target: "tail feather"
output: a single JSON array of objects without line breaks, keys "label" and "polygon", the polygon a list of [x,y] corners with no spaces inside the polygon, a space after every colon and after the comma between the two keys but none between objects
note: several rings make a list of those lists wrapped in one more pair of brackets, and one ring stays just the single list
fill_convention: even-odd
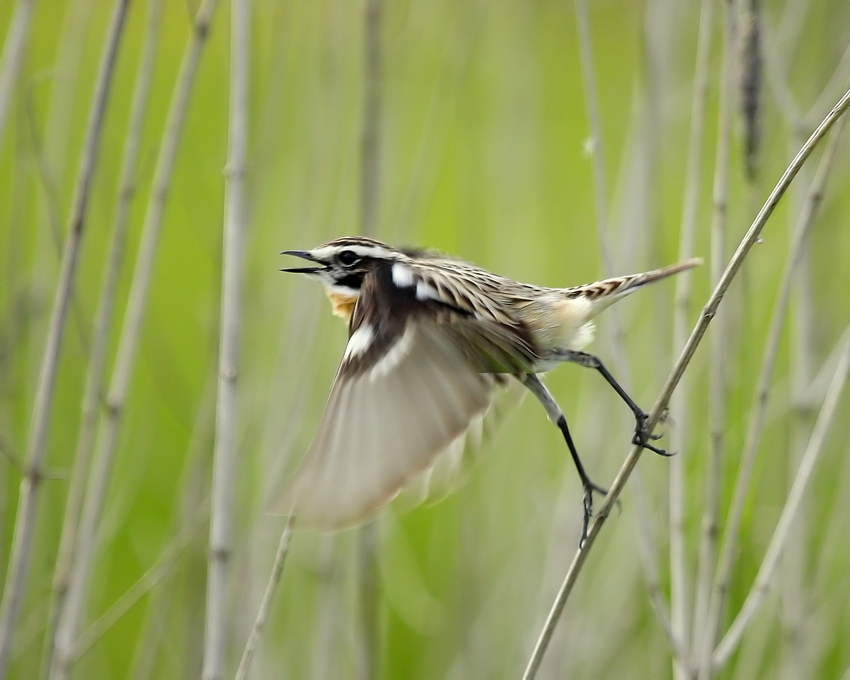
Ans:
[{"label": "tail feather", "polygon": [[640,287],[700,265],[704,262],[701,258],[693,258],[666,267],[642,273],[608,279],[564,290],[568,297],[585,297],[593,302],[594,314],[601,310]]}]

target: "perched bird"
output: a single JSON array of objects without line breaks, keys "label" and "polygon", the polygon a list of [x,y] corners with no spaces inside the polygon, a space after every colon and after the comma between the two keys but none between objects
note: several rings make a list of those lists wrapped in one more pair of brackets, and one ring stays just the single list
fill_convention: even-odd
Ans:
[{"label": "perched bird", "polygon": [[278,510],[295,513],[297,524],[332,530],[364,522],[437,461],[489,408],[499,385],[515,377],[541,401],[550,420],[561,429],[584,487],[584,538],[592,511],[592,492],[607,493],[589,479],[577,452],[564,415],[539,376],[562,362],[574,362],[598,370],[633,412],[636,422],[634,442],[663,455],[644,425],[647,417],[595,356],[580,350],[593,338],[592,318],[617,300],[644,285],[698,265],[696,258],[658,270],[569,288],[549,288],[521,283],[435,251],[395,248],[367,237],[351,236],[336,239],[308,251],[283,251],[310,262],[312,266],[281,270],[304,274],[322,283],[336,313],[349,323],[349,338],[319,428]]}]

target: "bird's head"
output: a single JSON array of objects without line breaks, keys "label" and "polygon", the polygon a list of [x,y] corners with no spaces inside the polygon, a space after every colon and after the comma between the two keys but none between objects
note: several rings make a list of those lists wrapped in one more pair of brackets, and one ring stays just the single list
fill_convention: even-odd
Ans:
[{"label": "bird's head", "polygon": [[397,261],[405,257],[403,253],[377,240],[359,236],[349,236],[333,240],[307,251],[289,250],[282,253],[307,260],[315,266],[282,269],[281,271],[304,274],[321,282],[334,307],[334,313],[344,318],[349,318],[365,277],[382,264]]},{"label": "bird's head", "polygon": [[379,241],[365,237],[349,236],[330,241],[311,250],[303,251],[294,250],[284,251],[280,254],[295,256],[311,262],[314,266],[283,269],[280,271],[305,274],[320,281],[329,292],[343,295],[358,296],[365,276],[383,263],[399,260],[404,256],[401,252]]}]

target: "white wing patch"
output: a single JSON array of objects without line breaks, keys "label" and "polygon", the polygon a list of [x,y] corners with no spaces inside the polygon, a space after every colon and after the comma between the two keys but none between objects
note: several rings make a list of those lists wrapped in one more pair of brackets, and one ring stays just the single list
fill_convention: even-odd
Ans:
[{"label": "white wing patch", "polygon": [[387,351],[383,358],[378,361],[369,372],[368,377],[373,382],[382,378],[389,374],[405,357],[410,352],[412,341],[412,331],[409,326],[400,338]]},{"label": "white wing patch", "polygon": [[355,330],[349,339],[344,352],[343,360],[347,360],[353,357],[356,357],[366,352],[369,348],[374,338],[374,330],[370,324],[363,324]]},{"label": "white wing patch", "polygon": [[394,284],[400,288],[408,288],[414,286],[414,278],[412,270],[406,265],[399,263],[395,263],[392,267],[392,277]]},{"label": "white wing patch", "polygon": [[416,286],[416,298],[421,301],[430,299],[440,301],[442,300],[437,291],[431,286],[423,281],[419,281]]}]

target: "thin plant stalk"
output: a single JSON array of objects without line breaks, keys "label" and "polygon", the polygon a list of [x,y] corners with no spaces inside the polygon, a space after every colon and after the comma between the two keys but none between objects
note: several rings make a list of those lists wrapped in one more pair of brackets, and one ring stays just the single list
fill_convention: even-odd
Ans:
[{"label": "thin plant stalk", "polygon": [[[606,277],[614,276],[616,272],[613,260],[607,202],[608,198],[607,176],[599,101],[595,78],[591,36],[586,0],[575,0],[576,21],[579,40],[579,51],[589,133],[588,147],[592,165],[597,240],[602,262],[603,272]],[[638,479],[634,487],[637,499],[637,537],[642,567],[649,583],[655,582],[658,571],[658,563],[645,510],[646,504],[642,485]],[[628,386],[630,382],[628,363],[623,340],[624,335],[617,310],[610,310],[608,324],[614,366],[621,384]],[[668,619],[664,620],[667,608],[661,597],[661,590],[650,587],[656,613],[662,620],[662,630],[666,633],[673,631]],[[670,636],[667,642],[674,651],[680,648],[678,642]]]},{"label": "thin plant stalk", "polygon": [[[701,0],[694,84],[691,108],[691,124],[688,143],[686,174],[679,242],[679,261],[687,259],[693,255],[699,200],[703,138],[709,82],[710,53],[713,23],[713,0]],[[689,604],[685,550],[684,513],[685,490],[684,477],[684,459],[681,455],[670,458],[669,498],[670,514],[670,572],[671,626],[673,638],[684,641],[689,639]],[[679,353],[686,342],[688,317],[691,295],[691,274],[686,272],[676,278],[673,329],[673,353]],[[684,451],[688,391],[685,376],[683,384],[671,397],[671,415],[674,426],[671,432],[671,450]],[[674,664],[674,675],[677,680],[686,680],[689,662]]]},{"label": "thin plant stalk", "polygon": [[[766,22],[762,27],[765,37],[762,43],[765,52],[764,67],[765,80],[776,101],[776,109],[783,118],[787,126],[793,130],[799,129],[804,123],[804,116],[798,105],[785,77],[784,54],[790,54],[789,40],[783,40],[778,36],[771,36],[770,26]],[[785,7],[790,8],[800,6],[798,2],[788,2]],[[794,27],[804,25],[803,18]],[[786,11],[787,16],[790,11]]]},{"label": "thin plant stalk", "polygon": [[[728,288],[780,200],[803,165],[818,143],[850,106],[850,91],[848,89],[811,135],[781,176],[736,249],[721,278],[702,310],[699,319],[663,387],[648,417],[647,425],[650,429],[655,426],[687,367],[690,363]],[[544,657],[556,625],[590,551],[642,453],[642,446],[633,446],[589,529],[584,546],[577,551],[566,574],[528,663],[523,678],[529,680],[535,677]]]},{"label": "thin plant stalk", "polygon": [[401,205],[400,215],[394,235],[398,241],[401,235],[407,236],[415,216],[421,208],[425,196],[432,195],[437,178],[432,168],[429,176],[428,170],[443,153],[446,146],[448,121],[452,120],[458,104],[459,94],[463,87],[478,35],[484,20],[487,4],[482,0],[477,0],[470,5],[457,5],[463,10],[470,10],[468,17],[461,10],[455,23],[455,30],[448,38],[443,49],[440,73],[431,92],[426,110],[425,119],[413,159],[411,172]]},{"label": "thin plant stalk", "polygon": [[85,496],[86,483],[100,410],[100,401],[108,355],[109,333],[111,327],[118,281],[122,267],[130,208],[134,196],[139,152],[158,42],[161,10],[161,0],[149,0],[146,37],[135,85],[119,184],[118,198],[107,264],[101,291],[84,391],[81,420],[53,580],[53,599],[45,637],[45,655],[41,667],[46,674],[52,662],[53,638],[56,624],[64,604],[77,528]]},{"label": "thin plant stalk", "polygon": [[236,474],[238,406],[238,385],[243,264],[247,223],[245,199],[245,180],[248,128],[248,89],[250,10],[249,0],[233,0],[231,7],[231,49],[229,147],[226,176],[225,215],[223,242],[223,261],[217,407],[213,475],[203,674],[204,680],[224,680],[228,634],[228,597],[230,590],[230,567],[232,552],[233,499]]},{"label": "thin plant stalk", "polygon": [[[193,537],[208,529],[210,507],[209,472],[212,460],[217,392],[217,362],[210,367],[198,401],[191,433],[185,456],[186,463],[181,474],[180,491],[174,497],[180,501],[172,523],[171,535],[180,536],[191,525]],[[170,630],[166,622],[175,591],[180,590],[180,568],[166,572],[150,591],[146,602],[144,619],[135,640],[135,648],[127,675],[128,680],[147,680],[154,677],[158,653],[166,648]],[[82,633],[74,643],[74,654],[94,629],[109,613],[114,611],[131,592],[128,591]],[[207,540],[192,542],[187,548],[186,561],[199,565],[207,547]],[[202,606],[202,596],[198,593],[193,596],[189,608],[196,603]],[[171,549],[167,546],[156,564],[162,564],[164,555]]]},{"label": "thin plant stalk", "polygon": [[70,651],[73,658],[77,660],[84,654],[134,606],[138,601],[148,593],[169,574],[176,565],[180,556],[199,532],[209,515],[209,499],[207,499],[197,511],[192,519],[164,550],[155,563],[76,639]]},{"label": "thin plant stalk", "polygon": [[[811,383],[812,366],[811,343],[809,336],[812,310],[808,306],[811,302],[807,257],[803,256],[795,274],[787,322],[790,342],[788,389],[790,393],[789,434],[786,452],[790,489],[794,475],[811,434],[812,403],[797,399]],[[811,674],[802,671],[807,665],[805,649],[807,636],[804,572],[805,550],[786,553],[779,588],[779,597],[783,613],[779,622],[781,630],[779,634],[786,642],[782,646],[779,664],[780,674],[786,677],[805,677]],[[773,42],[771,55],[773,87],[787,101],[793,101],[794,108],[782,113],[790,128],[786,145],[789,151],[797,147],[805,137],[807,130],[805,116],[797,104],[788,79],[787,54],[777,40]],[[792,530],[802,546],[805,532],[805,512],[801,509]],[[789,247],[793,239],[793,233],[799,217],[789,210]],[[798,186],[795,198],[801,203],[804,190]],[[795,45],[798,36],[794,36]]]},{"label": "thin plant stalk", "polygon": [[[814,287],[811,272],[810,251],[806,243],[795,274],[788,321],[790,333],[789,396],[791,406],[789,439],[790,445],[788,460],[790,488],[814,425],[814,406],[812,401],[802,398],[812,383],[816,363],[814,317],[816,307]],[[785,675],[789,677],[807,677],[813,674],[812,644],[816,635],[808,624],[808,607],[811,591],[808,573],[809,551],[786,552],[782,561],[782,574],[779,592],[783,615],[781,620],[782,634],[788,642],[783,647],[782,661]],[[812,219],[821,201],[823,190],[840,137],[842,120],[833,134],[804,202],[802,212],[791,226],[791,235],[798,223]],[[835,91],[835,84],[847,86],[846,60],[850,52],[848,48],[815,103],[805,115],[805,120],[810,120],[814,111],[823,110],[822,102]],[[810,526],[808,504],[804,502],[791,529],[790,541],[803,546]],[[790,139],[795,146],[804,135],[804,124],[791,130]]]},{"label": "thin plant stalk", "polygon": [[266,623],[275,591],[280,580],[287,553],[293,523],[295,515],[293,510],[289,515],[281,535],[270,576],[264,593],[258,613],[247,642],[238,668],[234,680],[247,680],[250,667],[258,641]]},{"label": "thin plant stalk", "polygon": [[779,348],[786,313],[798,267],[802,259],[815,214],[822,199],[823,190],[838,144],[839,134],[844,123],[843,120],[836,128],[819,164],[790,246],[771,318],[752,411],[749,421],[745,442],[726,525],[724,540],[722,544],[709,607],[706,634],[712,637],[707,651],[703,647],[700,667],[703,674],[712,672],[711,656],[725,605],[725,599],[731,580],[734,567],[738,533],[749,488],[749,483],[766,416],[770,386]]},{"label": "thin plant stalk", "polygon": [[357,661],[358,666],[357,677],[361,680],[370,680],[377,677],[378,672],[379,644],[378,618],[379,614],[378,601],[379,572],[377,559],[379,519],[362,527],[359,533],[357,544],[357,556],[359,587],[359,600],[358,604],[360,616],[361,646],[359,657]]},{"label": "thin plant stalk", "polygon": [[[591,39],[586,0],[575,0],[577,28],[579,39],[580,57],[590,139],[589,145],[593,171],[594,203],[596,215],[596,232],[605,276],[614,276],[615,272],[609,235],[609,225],[607,205],[608,194],[602,130],[597,91],[594,74]],[[627,362],[622,341],[623,333],[616,310],[609,310],[608,326],[612,329],[612,348],[620,382],[628,387]]]},{"label": "thin plant stalk", "polygon": [[[789,387],[792,408],[789,420],[790,425],[788,455],[789,474],[792,479],[811,432],[811,402],[799,399],[811,382],[813,360],[811,334],[812,296],[807,257],[803,256],[795,276],[794,305],[789,315],[790,343]],[[808,629],[805,596],[805,551],[795,551],[785,555],[783,573],[779,592],[783,614],[781,618],[781,636],[788,642],[782,647],[781,673],[789,677],[804,677],[811,674],[806,669],[809,663],[807,648]],[[792,41],[792,49],[797,45],[800,21],[793,36],[782,45],[780,40],[772,41],[771,72],[773,88],[784,100],[792,105],[783,115],[789,122],[789,148],[795,148],[805,136],[810,113],[804,114],[798,106],[788,81],[788,42]],[[806,529],[805,510],[801,509],[792,530],[796,535],[793,540],[803,543]],[[787,4],[782,20],[792,14],[791,7],[795,5],[802,20],[807,3],[796,2]],[[827,94],[828,85],[822,89],[819,100],[832,99],[833,94]],[[793,224],[788,235],[790,242],[794,228]],[[814,105],[809,111],[818,111]]]},{"label": "thin plant stalk", "polygon": [[[586,0],[575,0],[577,29],[579,38],[580,58],[590,137],[589,145],[593,171],[594,201],[596,216],[596,230],[605,276],[615,275],[612,253],[607,205],[607,186],[601,118],[594,72],[591,37]],[[680,641],[674,636],[668,608],[663,599],[658,577],[658,561],[647,519],[645,496],[642,490],[642,484],[637,484],[635,488],[638,501],[637,506],[639,516],[637,538],[642,566],[648,582],[655,611],[674,656],[679,658],[683,650]],[[611,310],[609,322],[612,333],[612,347],[615,365],[622,384],[628,385],[628,365],[623,340],[624,334],[615,310]]]},{"label": "thin plant stalk", "polygon": [[[378,221],[381,182],[380,169],[382,102],[382,68],[383,54],[381,34],[383,7],[383,0],[366,0],[364,10],[364,101],[362,113],[362,129],[360,165],[360,175],[361,230],[364,235],[375,235]],[[357,542],[359,618],[360,627],[357,677],[361,680],[370,680],[377,677],[378,641],[378,573],[376,552],[378,525],[377,521],[368,524],[360,529]]]},{"label": "thin plant stalk", "polygon": [[586,0],[575,0],[576,18],[579,40],[580,58],[589,129],[589,147],[592,161],[593,175],[594,202],[597,221],[597,233],[605,276],[613,276],[614,267],[608,235],[609,228],[607,212],[607,187],[603,141],[597,91],[595,82],[590,31],[587,10]]},{"label": "thin plant stalk", "polygon": [[[787,388],[789,404],[788,422],[789,428],[785,459],[788,473],[787,494],[791,491],[804,452],[812,434],[816,415],[815,402],[800,399],[810,384],[815,370],[815,352],[813,316],[815,312],[810,263],[810,251],[807,240],[794,274],[794,280],[788,304],[787,319],[789,348]],[[777,591],[782,612],[780,619],[781,636],[786,642],[782,645],[780,661],[781,674],[787,677],[809,677],[813,675],[811,650],[814,632],[809,625],[809,587],[808,566],[810,550],[790,550],[783,553],[781,572],[777,577]],[[787,541],[800,546],[806,545],[809,527],[808,504],[804,502],[798,510]],[[802,217],[799,207],[789,218],[789,244]],[[794,146],[798,145],[803,134],[799,127],[789,133],[789,143]],[[797,191],[797,202],[805,213],[809,203],[802,188]],[[841,122],[830,137],[824,158],[829,155],[829,147],[839,138]],[[813,180],[807,178],[811,183],[810,192],[814,185]]]},{"label": "thin plant stalk", "polygon": [[827,358],[823,361],[814,378],[802,396],[803,400],[809,403],[816,403],[823,400],[840,357],[841,346],[836,346]]},{"label": "thin plant stalk", "polygon": [[[58,187],[64,185],[67,179],[64,168],[69,167],[68,156],[73,152],[74,116],[67,115],[84,91],[82,80],[84,68],[83,52],[87,41],[87,31],[90,26],[92,0],[77,0],[69,5],[62,23],[62,27],[54,63],[54,67],[62,78],[51,80],[50,95],[43,126],[42,157],[41,162],[46,171],[43,175],[51,177],[51,186],[45,185],[45,202],[40,204],[37,220],[51,219],[50,213],[56,208],[47,203],[59,194]],[[34,92],[30,81],[25,104],[32,113],[28,112],[31,129],[35,129],[38,117],[35,113]]]},{"label": "thin plant stalk", "polygon": [[107,417],[99,428],[98,443],[92,467],[78,533],[65,607],[57,626],[51,680],[64,680],[69,677],[73,660],[71,651],[82,616],[89,584],[101,511],[108,487],[117,446],[122,416],[131,377],[147,299],[172,172],[190,96],[201,55],[217,0],[204,0],[195,18],[192,35],[186,48],[168,116],[148,206],[113,373],[107,397]]},{"label": "thin plant stalk", "polygon": [[721,668],[728,660],[742,638],[743,634],[768,592],[784,548],[791,534],[791,529],[804,500],[805,491],[823,447],[850,370],[850,328],[844,334],[841,343],[844,348],[810,439],[795,475],[793,484],[753,585],[732,624],[713,654],[712,661],[715,668]]},{"label": "thin plant stalk", "polygon": [[90,191],[98,160],[103,126],[129,0],[116,0],[110,22],[99,67],[81,158],[60,272],[36,394],[31,423],[25,473],[22,479],[10,559],[0,611],[0,680],[6,677],[20,605],[25,591],[36,521],[39,492],[50,424],[52,403],[66,321],[73,296],[80,250],[87,220]]},{"label": "thin plant stalk", "polygon": [[[788,317],[790,345],[788,396],[790,406],[787,462],[789,477],[787,483],[789,492],[812,430],[813,418],[812,404],[799,399],[811,382],[814,371],[815,354],[813,317],[815,307],[813,295],[808,246],[797,270]],[[784,556],[779,593],[784,614],[781,618],[782,634],[789,642],[782,649],[784,674],[789,677],[805,677],[813,675],[809,669],[811,634],[807,621],[808,580],[807,573],[809,551],[788,551]],[[790,540],[804,546],[809,527],[809,509],[805,504],[799,509]]]},{"label": "thin plant stalk", "polygon": [[[684,639],[676,635],[673,628],[671,614],[664,598],[663,591],[655,557],[658,552],[652,534],[650,522],[637,521],[639,538],[637,542],[638,550],[646,554],[641,554],[641,560],[644,570],[649,594],[653,608],[661,626],[675,662],[676,667],[687,667],[687,649],[683,646]],[[639,517],[645,518],[649,516],[643,493],[639,494],[636,499]]]},{"label": "thin plant stalk", "polygon": [[377,226],[380,192],[380,141],[382,98],[382,61],[381,32],[382,0],[366,0],[365,5],[364,30],[364,100],[362,118],[360,194],[361,227],[365,235],[374,235]]},{"label": "thin plant stalk", "polygon": [[[724,452],[726,382],[723,368],[731,351],[725,327],[725,310],[719,310],[709,338],[710,365],[716,368],[709,372],[709,436],[704,505],[702,517],[692,630],[692,644],[695,660],[699,664],[706,636],[705,624],[711,596],[711,586],[715,565],[719,527],[720,499]],[[734,26],[735,9],[729,0],[723,2],[723,26],[722,59],[719,87],[718,125],[712,198],[713,214],[711,227],[710,264],[712,286],[716,285],[723,272],[728,213],[731,133],[734,79],[733,75],[736,43]]]},{"label": "thin plant stalk", "polygon": [[[45,217],[57,256],[61,260],[64,249],[64,238],[58,186],[46,154],[36,121],[37,117],[33,97],[33,87],[31,83],[25,93],[25,106],[30,142],[43,194],[43,202]],[[84,355],[90,352],[91,343],[88,333],[88,317],[81,307],[80,297],[71,296],[69,313],[77,334],[77,339]]]},{"label": "thin plant stalk", "polygon": [[0,153],[2,150],[6,123],[13,98],[13,93],[23,61],[24,52],[29,36],[32,16],[35,5],[35,0],[18,0],[8,29],[0,62]]},{"label": "thin plant stalk", "polygon": [[846,84],[850,70],[850,45],[845,50],[834,71],[818,97],[804,116],[804,120],[808,122],[828,105],[832,98],[834,92],[841,91]]},{"label": "thin plant stalk", "polygon": [[[62,232],[62,221],[60,205],[59,192],[56,179],[46,156],[41,132],[37,123],[37,117],[32,84],[26,89],[25,100],[25,108],[28,124],[29,138],[36,167],[44,195],[44,210],[46,214],[46,220],[57,255],[61,258],[64,247],[64,236]],[[87,346],[81,334],[81,343],[83,347]],[[79,317],[83,316],[72,309]],[[73,302],[78,300],[74,298]]]}]

